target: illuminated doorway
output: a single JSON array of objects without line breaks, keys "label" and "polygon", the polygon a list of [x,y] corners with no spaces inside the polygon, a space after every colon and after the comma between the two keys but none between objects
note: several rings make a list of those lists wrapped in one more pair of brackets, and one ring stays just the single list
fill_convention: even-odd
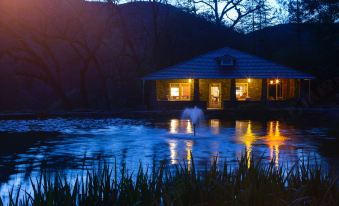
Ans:
[{"label": "illuminated doorway", "polygon": [[220,109],[222,108],[221,91],[221,84],[219,83],[211,83],[209,87],[209,105],[208,107],[212,109]]}]

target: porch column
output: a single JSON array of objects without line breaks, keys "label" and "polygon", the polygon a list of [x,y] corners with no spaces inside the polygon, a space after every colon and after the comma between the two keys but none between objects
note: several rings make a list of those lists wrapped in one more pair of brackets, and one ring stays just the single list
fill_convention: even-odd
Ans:
[{"label": "porch column", "polygon": [[261,98],[261,102],[265,104],[267,103],[267,79],[262,79],[262,85]]},{"label": "porch column", "polygon": [[230,101],[233,103],[237,102],[236,101],[236,81],[235,79],[231,79],[230,94]]},{"label": "porch column", "polygon": [[194,79],[194,93],[193,100],[196,105],[197,107],[198,105],[196,104],[198,104],[200,100],[199,97],[199,79]]}]

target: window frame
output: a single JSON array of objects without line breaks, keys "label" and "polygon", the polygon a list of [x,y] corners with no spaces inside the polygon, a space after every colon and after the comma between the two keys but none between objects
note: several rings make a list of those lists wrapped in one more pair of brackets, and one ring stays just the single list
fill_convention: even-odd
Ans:
[{"label": "window frame", "polygon": [[[191,101],[192,99],[191,83],[183,82],[178,83],[172,82],[174,83],[169,83],[169,90],[168,101]],[[173,98],[172,94],[171,96],[171,91],[172,87],[178,87],[179,89],[179,94],[178,98]],[[189,93],[188,98],[184,98],[183,93],[183,88],[184,86],[188,86],[189,90],[188,89]]]},{"label": "window frame", "polygon": [[[249,94],[248,83],[244,82],[239,82],[237,83],[236,81],[235,88],[235,92],[236,100],[239,101],[245,101],[248,100],[246,99],[250,97],[249,96],[248,92]],[[246,94],[246,98],[242,99],[238,99],[237,94],[237,85],[245,85],[246,87],[246,92],[247,90]]]},{"label": "window frame", "polygon": [[[273,101],[280,101],[284,100],[284,94],[283,83],[283,79],[279,79],[279,83],[276,83],[276,79],[268,79],[267,84],[268,84],[267,89],[267,96],[268,100]],[[270,97],[270,86],[275,87],[273,88],[275,91],[275,96],[272,100]],[[272,84],[269,82],[271,81],[275,82]],[[280,92],[280,96],[279,94]]]}]

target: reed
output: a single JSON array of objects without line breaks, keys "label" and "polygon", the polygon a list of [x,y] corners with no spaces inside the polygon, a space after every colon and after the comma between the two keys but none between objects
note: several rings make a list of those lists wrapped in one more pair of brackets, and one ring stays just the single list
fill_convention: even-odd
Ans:
[{"label": "reed", "polygon": [[[29,193],[19,188],[13,188],[8,194],[6,205],[15,206],[41,205],[45,206],[54,205],[96,205],[100,206],[109,205],[237,205],[313,205],[339,205],[339,186],[338,177],[331,174],[318,165],[312,165],[306,160],[300,160],[291,167],[287,168],[281,167],[277,168],[273,162],[264,164],[260,159],[253,162],[253,157],[250,163],[244,155],[238,162],[237,166],[230,168],[226,161],[221,166],[217,164],[217,160],[203,170],[196,170],[193,159],[190,168],[184,163],[175,166],[171,166],[163,162],[157,167],[148,168],[144,169],[141,164],[135,174],[128,172],[125,165],[118,169],[116,165],[104,164],[96,169],[86,171],[85,175],[75,177],[71,180],[61,173],[53,174],[45,171],[37,178],[30,182],[34,192]],[[0,197],[0,206],[4,204]]]}]

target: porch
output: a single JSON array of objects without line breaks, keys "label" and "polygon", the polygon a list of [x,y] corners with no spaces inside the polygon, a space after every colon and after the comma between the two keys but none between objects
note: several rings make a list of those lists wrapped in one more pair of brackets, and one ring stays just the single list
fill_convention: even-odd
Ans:
[{"label": "porch", "polygon": [[153,108],[161,107],[162,108],[182,108],[190,106],[199,106],[206,109],[215,110],[227,108],[233,105],[250,104],[279,104],[282,102],[294,102],[302,97],[310,98],[306,91],[309,90],[309,80],[297,79],[281,79],[277,78],[271,79],[244,78],[240,79],[173,79],[149,81],[143,88],[148,87],[145,91],[150,91],[148,94],[144,93],[144,102],[148,107]]}]

